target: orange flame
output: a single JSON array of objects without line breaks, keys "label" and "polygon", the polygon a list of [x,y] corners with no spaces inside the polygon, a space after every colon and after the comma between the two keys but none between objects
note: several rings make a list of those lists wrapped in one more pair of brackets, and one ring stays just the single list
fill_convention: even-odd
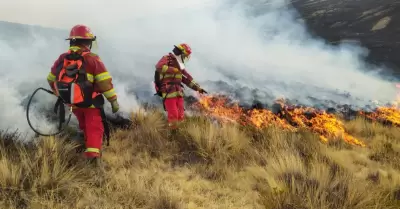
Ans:
[{"label": "orange flame", "polygon": [[373,112],[369,112],[359,111],[360,114],[373,121],[381,122],[385,123],[389,123],[396,126],[400,127],[400,84],[395,84],[396,88],[398,88],[398,91],[396,100],[391,106],[387,107],[381,106],[383,107],[379,107]]},{"label": "orange flame", "polygon": [[[265,109],[254,109],[247,111],[239,107],[238,103],[234,103],[230,106],[228,106],[228,98],[221,96],[200,96],[199,102],[197,105],[204,114],[218,119],[225,122],[230,121],[235,121],[240,123],[243,125],[251,125],[260,129],[273,125],[287,130],[294,131],[298,130],[298,128],[305,128],[320,135],[320,139],[324,142],[328,142],[328,138],[337,137],[341,137],[347,142],[354,145],[365,146],[363,142],[352,136],[347,134],[341,121],[337,120],[334,115],[308,107],[292,108],[285,105],[284,100],[277,100],[277,103],[281,105],[282,109],[282,114],[275,114],[269,110]],[[308,115],[312,115],[312,117],[308,117]]]},{"label": "orange flame", "polygon": [[394,106],[390,107],[381,107],[377,108],[375,112],[369,113],[364,112],[360,111],[360,114],[364,115],[367,118],[373,121],[384,122],[384,123],[388,122],[393,125],[400,127],[400,111],[398,107]]}]

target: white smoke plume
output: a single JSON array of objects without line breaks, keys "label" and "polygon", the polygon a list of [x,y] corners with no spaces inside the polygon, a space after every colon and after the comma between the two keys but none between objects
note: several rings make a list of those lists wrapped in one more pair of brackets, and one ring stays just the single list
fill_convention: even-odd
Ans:
[{"label": "white smoke plume", "polygon": [[[113,76],[116,89],[119,94],[122,110],[126,112],[138,108],[141,102],[159,102],[158,98],[153,96],[152,82],[155,63],[165,54],[172,50],[174,43],[187,42],[192,46],[193,57],[186,67],[198,83],[211,93],[221,93],[222,89],[212,81],[224,81],[234,90],[246,86],[249,90],[239,92],[243,101],[253,100],[255,96],[249,94],[251,89],[258,89],[258,99],[266,101],[272,98],[282,96],[295,99],[307,104],[312,104],[308,96],[332,100],[338,103],[347,103],[364,106],[370,100],[392,101],[395,97],[396,89],[393,83],[384,80],[375,75],[367,74],[365,69],[369,68],[361,59],[367,54],[365,49],[353,45],[329,46],[321,40],[313,38],[308,34],[302,21],[298,19],[295,12],[287,7],[288,3],[284,0],[224,1],[198,0],[151,0],[145,1],[107,0],[55,0],[16,0],[0,2],[0,20],[57,28],[61,30],[43,30],[27,28],[22,37],[8,37],[7,34],[12,34],[13,27],[0,31],[0,62],[2,67],[0,80],[2,99],[0,106],[0,129],[15,128],[25,131],[29,130],[24,114],[27,96],[38,86],[47,87],[46,78],[50,68],[57,57],[67,49],[68,43],[63,39],[68,36],[69,30],[74,24],[87,24],[98,37],[98,49],[95,48]],[[349,92],[352,97],[346,98],[334,92]],[[53,103],[50,98],[41,100],[42,104]]]}]

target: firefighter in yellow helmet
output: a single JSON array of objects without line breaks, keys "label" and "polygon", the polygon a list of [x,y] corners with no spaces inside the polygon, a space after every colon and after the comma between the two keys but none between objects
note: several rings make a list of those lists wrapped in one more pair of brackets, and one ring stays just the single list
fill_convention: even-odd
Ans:
[{"label": "firefighter in yellow helmet", "polygon": [[183,121],[184,117],[184,103],[183,96],[184,96],[182,83],[194,90],[202,94],[207,92],[203,89],[194,81],[192,77],[187,71],[185,65],[190,59],[192,51],[189,45],[184,43],[174,46],[171,54],[171,52],[161,58],[156,65],[155,75],[154,79],[155,87],[157,93],[163,100],[163,104],[167,113],[169,127],[172,129],[176,129],[179,122]]}]

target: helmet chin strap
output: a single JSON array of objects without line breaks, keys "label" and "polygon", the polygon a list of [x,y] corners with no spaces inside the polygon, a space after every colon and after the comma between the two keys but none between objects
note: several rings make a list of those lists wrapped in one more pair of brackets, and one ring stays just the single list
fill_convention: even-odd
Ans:
[{"label": "helmet chin strap", "polygon": [[186,63],[189,59],[189,58],[183,55],[180,55],[180,56],[182,63],[186,64]]},{"label": "helmet chin strap", "polygon": [[182,56],[183,55],[174,55],[176,58],[179,64],[182,69],[185,68],[184,59]]}]

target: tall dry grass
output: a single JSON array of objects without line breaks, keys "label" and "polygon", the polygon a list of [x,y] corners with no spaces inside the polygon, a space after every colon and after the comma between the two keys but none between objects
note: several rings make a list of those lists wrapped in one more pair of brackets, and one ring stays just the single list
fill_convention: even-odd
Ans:
[{"label": "tall dry grass", "polygon": [[135,126],[128,130],[119,130],[113,133],[110,147],[105,147],[103,157],[104,169],[98,169],[86,163],[81,154],[76,152],[78,145],[71,142],[67,138],[40,138],[28,144],[17,143],[10,134],[2,133],[0,147],[0,208],[141,208],[164,209],[197,208],[228,208],[303,209],[365,209],[400,208],[400,153],[400,130],[368,122],[360,118],[349,122],[345,122],[347,130],[367,143],[367,147],[363,148],[347,145],[339,139],[333,139],[327,144],[321,143],[316,135],[305,131],[300,131],[296,133],[286,132],[274,127],[260,130],[229,124],[218,124],[201,117],[188,118],[177,133],[170,133],[165,128],[162,113],[154,112],[138,112],[133,115]]}]

